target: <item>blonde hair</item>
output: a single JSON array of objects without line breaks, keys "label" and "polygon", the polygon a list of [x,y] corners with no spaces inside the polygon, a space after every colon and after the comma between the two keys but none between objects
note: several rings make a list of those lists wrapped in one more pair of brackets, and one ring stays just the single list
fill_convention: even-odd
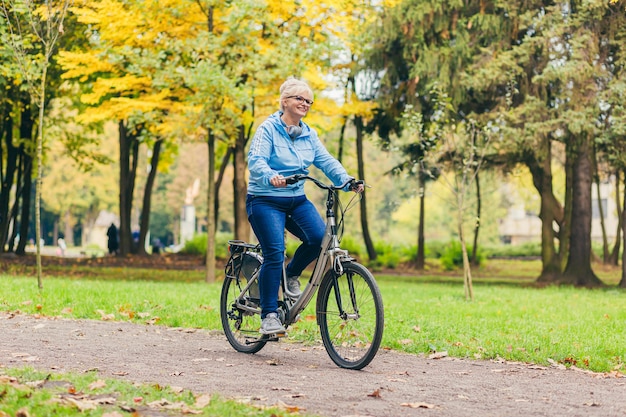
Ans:
[{"label": "blonde hair", "polygon": [[311,95],[311,98],[313,98],[313,92],[311,88],[308,83],[302,80],[298,79],[294,77],[289,77],[281,86],[279,90],[280,94],[279,105],[280,103],[280,110],[283,111],[284,109],[283,102],[286,98],[291,96],[298,95],[298,93],[307,92]]}]

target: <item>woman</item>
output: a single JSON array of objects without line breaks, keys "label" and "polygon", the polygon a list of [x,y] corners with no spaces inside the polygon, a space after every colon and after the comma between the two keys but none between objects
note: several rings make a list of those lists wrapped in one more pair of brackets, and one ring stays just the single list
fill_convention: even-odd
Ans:
[{"label": "woman", "polygon": [[[285,228],[302,241],[286,268],[287,278],[287,296],[298,297],[300,293],[299,275],[317,257],[325,230],[324,222],[314,205],[305,197],[303,181],[287,186],[285,177],[295,174],[308,174],[308,168],[313,165],[320,169],[334,184],[338,185],[352,179],[338,160],[332,157],[320,141],[316,132],[303,121],[313,103],[313,92],[306,82],[289,77],[280,88],[280,110],[273,114],[260,125],[252,141],[248,156],[249,181],[246,207],[249,221],[262,248],[264,259],[259,276],[262,324],[260,330],[262,334],[285,334],[285,329],[278,315],[278,294],[281,282],[285,246],[284,235]],[[354,191],[363,192],[363,185],[358,185]]]}]

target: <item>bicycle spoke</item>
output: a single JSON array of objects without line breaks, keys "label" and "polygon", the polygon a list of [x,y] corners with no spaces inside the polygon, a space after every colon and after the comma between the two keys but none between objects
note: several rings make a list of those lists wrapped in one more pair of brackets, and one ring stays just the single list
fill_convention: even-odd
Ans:
[{"label": "bicycle spoke", "polygon": [[357,264],[351,263],[346,265],[343,275],[336,278],[332,275],[327,275],[320,289],[318,304],[318,313],[323,341],[331,358],[340,366],[352,369],[360,369],[368,364],[374,357],[382,339],[383,316],[382,299],[373,278],[367,269]]}]

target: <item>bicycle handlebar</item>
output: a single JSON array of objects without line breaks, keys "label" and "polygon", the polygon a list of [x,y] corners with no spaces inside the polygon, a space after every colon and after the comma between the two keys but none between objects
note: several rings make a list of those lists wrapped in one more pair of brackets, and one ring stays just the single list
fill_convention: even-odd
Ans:
[{"label": "bicycle handlebar", "polygon": [[287,184],[291,185],[303,180],[309,180],[313,182],[317,186],[322,189],[331,190],[341,190],[345,188],[349,184],[351,184],[351,189],[353,189],[360,184],[364,184],[364,180],[357,180],[353,178],[338,186],[325,184],[317,179],[307,175],[299,174],[293,174],[295,175],[288,176],[284,178]]}]

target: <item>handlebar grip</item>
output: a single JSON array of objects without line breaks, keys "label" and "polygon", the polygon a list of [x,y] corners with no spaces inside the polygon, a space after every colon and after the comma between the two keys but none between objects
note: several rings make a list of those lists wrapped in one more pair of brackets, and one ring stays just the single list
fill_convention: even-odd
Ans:
[{"label": "handlebar grip", "polygon": [[294,184],[298,182],[302,179],[301,175],[297,174],[293,174],[295,175],[288,176],[284,178],[286,183],[286,184],[290,185]]},{"label": "handlebar grip", "polygon": [[363,180],[359,180],[353,179],[350,183],[350,190],[355,190],[358,186],[362,184],[365,185],[365,181]]}]

